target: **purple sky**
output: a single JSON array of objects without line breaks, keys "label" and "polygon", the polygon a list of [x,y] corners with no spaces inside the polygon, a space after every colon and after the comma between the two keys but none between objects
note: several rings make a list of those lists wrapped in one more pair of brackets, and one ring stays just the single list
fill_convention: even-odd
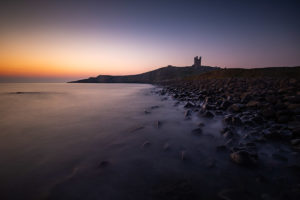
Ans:
[{"label": "purple sky", "polygon": [[192,64],[194,55],[202,55],[204,65],[227,67],[300,66],[300,22],[299,1],[278,0],[224,1],[183,1],[169,0],[151,1],[128,1],[124,0],[96,1],[54,1],[25,1],[21,3],[14,3],[10,2],[2,3],[0,10],[0,23],[2,36],[0,42],[0,80],[43,80],[48,81],[67,80],[102,74],[126,74],[139,73],[170,64],[177,66],[186,66]]}]

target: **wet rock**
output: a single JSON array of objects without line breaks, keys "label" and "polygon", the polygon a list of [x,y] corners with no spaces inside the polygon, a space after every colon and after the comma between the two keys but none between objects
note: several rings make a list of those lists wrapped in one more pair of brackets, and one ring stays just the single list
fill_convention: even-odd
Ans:
[{"label": "wet rock", "polygon": [[292,130],[292,134],[293,138],[295,138],[299,137],[300,139],[300,126],[293,126],[291,127],[290,128],[291,132]]},{"label": "wet rock", "polygon": [[228,148],[224,145],[218,145],[216,148],[217,151],[220,152],[228,150],[226,149]]},{"label": "wet rock", "polygon": [[223,134],[228,131],[233,131],[233,128],[228,126],[226,127],[225,127],[219,132],[222,134]]},{"label": "wet rock", "polygon": [[228,108],[229,110],[229,111],[233,112],[237,112],[241,111],[244,106],[242,105],[244,104],[236,104],[238,103],[232,105]]},{"label": "wet rock", "polygon": [[150,146],[151,143],[149,141],[145,141],[142,145],[143,148],[149,146]]},{"label": "wet rock", "polygon": [[295,139],[291,140],[291,143],[294,148],[300,150],[300,139]]},{"label": "wet rock", "polygon": [[224,113],[220,110],[218,110],[214,112],[216,113],[214,114],[218,115],[222,115]]},{"label": "wet rock", "polygon": [[259,107],[260,103],[257,101],[251,101],[247,103],[246,106],[247,107]]},{"label": "wet rock", "polygon": [[240,118],[238,117],[233,117],[232,120],[232,124],[238,126],[242,125],[242,122]]},{"label": "wet rock", "polygon": [[158,120],[156,122],[156,128],[160,128],[162,126],[162,122]]},{"label": "wet rock", "polygon": [[232,115],[227,115],[223,118],[223,122],[226,124],[231,124],[232,120]]},{"label": "wet rock", "polygon": [[196,106],[192,103],[190,102],[189,102],[188,101],[184,107],[185,108],[192,108]]},{"label": "wet rock", "polygon": [[281,123],[285,123],[289,122],[290,118],[288,115],[281,115],[277,117],[277,122]]},{"label": "wet rock", "polygon": [[199,122],[197,126],[200,127],[204,127],[206,125],[202,122],[200,122],[200,124]]},{"label": "wet rock", "polygon": [[181,151],[180,153],[180,157],[182,161],[186,160],[187,159],[186,155],[186,151]]},{"label": "wet rock", "polygon": [[275,116],[276,116],[274,111],[272,109],[268,108],[267,108],[262,111],[262,115],[266,118],[275,118]]},{"label": "wet rock", "polygon": [[246,103],[250,101],[251,99],[251,95],[248,93],[243,93],[240,97],[242,103]]},{"label": "wet rock", "polygon": [[194,129],[193,128],[192,133],[198,135],[202,135],[203,131],[201,130],[203,129],[199,127],[199,128]]},{"label": "wet rock", "polygon": [[150,114],[151,112],[146,109],[144,111],[145,114]]},{"label": "wet rock", "polygon": [[236,116],[228,115],[224,117],[223,122],[226,124],[239,126],[243,124],[242,120],[238,117]]},{"label": "wet rock", "polygon": [[214,116],[214,114],[212,112],[208,111],[206,111],[203,115],[204,117],[209,118],[213,118]]},{"label": "wet rock", "polygon": [[284,156],[278,153],[273,153],[272,156],[274,159],[282,161],[288,161],[288,159]]},{"label": "wet rock", "polygon": [[179,105],[180,104],[179,100],[178,102],[175,102],[173,106],[175,106],[175,107]]},{"label": "wet rock", "polygon": [[184,115],[186,119],[189,119],[191,115],[191,110],[186,110]]},{"label": "wet rock", "polygon": [[253,140],[256,142],[261,143],[265,143],[266,141],[266,139],[262,136],[258,136],[260,137],[257,137]]},{"label": "wet rock", "polygon": [[225,100],[221,103],[220,107],[221,109],[226,110],[231,104],[231,102],[226,100]]},{"label": "wet rock", "polygon": [[161,101],[165,101],[169,99],[166,97],[165,97],[161,99]]},{"label": "wet rock", "polygon": [[152,111],[154,109],[160,108],[158,107],[160,106],[155,105],[157,106],[151,106]]},{"label": "wet rock", "polygon": [[209,110],[213,108],[208,102],[205,102],[201,107],[203,111]]},{"label": "wet rock", "polygon": [[257,163],[257,155],[253,155],[248,152],[244,150],[239,150],[241,151],[237,151],[230,154],[230,157],[233,162],[239,165],[253,165]]}]

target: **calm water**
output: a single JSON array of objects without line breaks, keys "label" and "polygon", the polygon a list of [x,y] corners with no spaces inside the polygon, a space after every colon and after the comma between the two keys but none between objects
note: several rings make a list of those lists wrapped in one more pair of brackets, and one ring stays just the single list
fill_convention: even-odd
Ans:
[{"label": "calm water", "polygon": [[[195,196],[206,198],[216,198],[219,190],[247,185],[255,185],[255,176],[259,172],[241,168],[233,164],[228,158],[228,153],[221,153],[216,151],[216,146],[224,142],[219,133],[222,127],[220,118],[208,121],[195,116],[190,120],[185,120],[183,105],[174,106],[174,101],[170,98],[159,96],[154,92],[159,89],[151,85],[137,84],[0,84],[0,199],[137,199],[181,199],[195,199]],[[190,133],[197,127],[198,122],[204,122],[205,126],[201,136]],[[242,181],[241,177],[246,177],[247,181]],[[186,159],[182,160],[183,151]]]},{"label": "calm water", "polygon": [[[204,148],[203,141],[194,141],[195,137],[189,133],[195,127],[197,122],[184,120],[184,111],[180,106],[175,109],[173,100],[162,101],[162,97],[153,94],[154,86],[139,84],[0,84],[0,174],[1,194],[7,199],[22,199],[26,198],[35,199],[100,199],[130,199],[140,196],[152,196],[151,188],[158,184],[160,179],[168,178],[174,175],[183,178],[180,173],[188,171],[186,167],[197,169],[197,165],[185,166],[181,159],[181,152],[186,151],[186,158],[195,156],[201,158],[201,154],[193,155],[199,147]],[[146,115],[145,110],[151,112]],[[206,157],[201,159],[209,161]]]}]

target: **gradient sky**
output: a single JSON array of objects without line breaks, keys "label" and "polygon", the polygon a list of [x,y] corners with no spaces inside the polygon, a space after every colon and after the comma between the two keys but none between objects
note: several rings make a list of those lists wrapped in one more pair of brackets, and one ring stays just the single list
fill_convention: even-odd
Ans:
[{"label": "gradient sky", "polygon": [[103,74],[122,75],[143,72],[167,65],[183,66],[192,65],[194,55],[202,55],[204,65],[227,67],[255,67],[278,66],[293,66],[300,65],[300,1],[254,0],[245,1],[237,0],[221,0],[217,1],[169,0],[150,1],[134,0],[129,1],[123,0],[96,1],[88,0],[83,1],[69,0],[36,1],[26,0],[17,3],[13,1],[1,2],[0,9],[0,82],[11,81],[66,81]]}]

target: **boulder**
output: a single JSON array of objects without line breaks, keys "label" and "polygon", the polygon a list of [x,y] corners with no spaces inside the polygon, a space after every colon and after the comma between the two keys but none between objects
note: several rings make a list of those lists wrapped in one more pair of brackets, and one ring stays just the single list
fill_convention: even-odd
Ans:
[{"label": "boulder", "polygon": [[246,106],[249,107],[259,107],[260,103],[257,101],[251,101],[247,103]]},{"label": "boulder", "polygon": [[202,128],[195,128],[197,129],[193,129],[192,132],[193,133],[197,135],[201,135],[203,133]]},{"label": "boulder", "polygon": [[187,120],[191,115],[191,110],[186,110],[184,115]]},{"label": "boulder", "polygon": [[230,157],[233,162],[239,165],[247,165],[247,166],[256,164],[258,159],[257,155],[250,154],[249,152],[244,150],[239,150],[241,151],[237,151],[230,154]]},{"label": "boulder", "polygon": [[192,108],[196,106],[192,103],[190,102],[189,102],[188,101],[184,107],[187,108]]},{"label": "boulder", "polygon": [[228,107],[229,111],[233,112],[237,112],[241,111],[244,106],[245,105],[241,104],[235,103],[236,104],[232,104],[229,108]]},{"label": "boulder", "polygon": [[212,112],[208,111],[206,111],[203,115],[204,117],[209,118],[213,118],[214,116],[214,114]]}]

